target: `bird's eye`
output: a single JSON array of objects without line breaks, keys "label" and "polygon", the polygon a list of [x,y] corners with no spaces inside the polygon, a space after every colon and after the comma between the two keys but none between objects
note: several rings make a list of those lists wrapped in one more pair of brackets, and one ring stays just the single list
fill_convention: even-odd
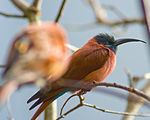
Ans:
[{"label": "bird's eye", "polygon": [[[24,53],[28,50],[29,46],[29,42],[26,41],[28,40],[20,40],[16,41],[14,45],[16,49],[17,49],[19,53]],[[24,37],[23,39],[25,39]]]}]

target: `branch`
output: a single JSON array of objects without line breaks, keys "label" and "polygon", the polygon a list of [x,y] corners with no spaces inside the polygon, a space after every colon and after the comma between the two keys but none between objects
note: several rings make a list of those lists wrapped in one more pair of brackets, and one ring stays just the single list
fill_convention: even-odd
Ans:
[{"label": "branch", "polygon": [[109,22],[107,21],[100,23],[111,27],[119,25],[125,25],[135,23],[145,24],[144,19],[139,19],[141,18],[138,19],[135,18],[131,19],[125,19],[112,22]]},{"label": "branch", "polygon": [[[135,23],[144,24],[145,24],[145,20],[142,18],[128,18],[124,15],[121,13],[122,12],[118,10],[111,6],[110,8],[109,6],[109,10],[111,7],[111,11],[112,9],[114,13],[115,12],[121,19],[121,20],[112,21],[111,22],[107,16],[107,12],[100,3],[99,3],[94,0],[88,0],[88,1],[94,12],[96,19],[97,20],[91,23],[85,24],[78,25],[80,24],[73,24],[67,25],[66,24],[67,28],[71,29],[84,30],[91,29],[97,27],[99,26],[97,25],[103,25],[109,27],[113,27],[121,25],[127,25]],[[108,6],[105,7],[108,8]]]},{"label": "branch", "polygon": [[45,109],[44,120],[56,120],[57,118],[57,100],[53,101],[50,105],[49,103],[48,107]]},{"label": "branch", "polygon": [[[62,118],[64,118],[64,116],[65,116],[77,109],[82,106],[83,106],[83,102],[84,98],[81,96],[82,92],[82,91],[79,92],[75,94],[74,94],[67,99],[63,105],[60,112],[60,117],[56,119],[59,120]],[[76,97],[74,96],[78,96],[80,101],[80,104],[79,104],[73,108],[67,111],[66,113],[62,114],[63,110],[65,106],[71,98]]]},{"label": "branch", "polygon": [[68,80],[64,79],[62,79],[61,85],[62,87],[66,87],[78,89],[82,90],[87,91],[87,92],[96,87],[101,86],[109,87],[118,88],[132,93],[141,97],[150,102],[150,96],[148,96],[141,91],[131,87],[128,87],[114,83],[98,82],[93,81],[92,83],[86,82],[77,82],[79,81],[68,79],[70,80],[66,79]]},{"label": "branch", "polygon": [[[135,113],[137,113],[143,104],[144,103],[144,99],[138,96],[136,96],[132,94],[129,93],[128,98],[128,103],[126,108],[126,112]],[[135,86],[138,82],[139,80],[144,79],[148,79],[148,81],[150,78],[149,73],[146,73],[144,76],[140,77],[133,77],[132,78],[131,73],[128,72],[128,79],[132,80],[134,84],[134,88]],[[142,92],[143,90],[143,93],[147,94],[145,95],[150,95],[150,82],[149,80],[145,85],[141,90]],[[135,116],[123,116],[122,120],[133,120]],[[136,98],[136,102],[134,101]]]},{"label": "branch", "polygon": [[23,0],[11,0],[12,3],[23,12],[25,13],[28,9],[30,7],[28,3]]},{"label": "branch", "polygon": [[13,4],[23,12],[25,17],[30,21],[28,22],[39,22],[40,20],[40,9],[39,9],[41,5],[42,1],[41,3],[41,0],[34,0],[33,4],[31,6],[26,3],[25,1],[21,0],[11,0]]},{"label": "branch", "polygon": [[128,91],[137,95],[149,101],[150,101],[150,97],[145,94],[141,91],[137,90],[137,89],[124,86],[114,83],[104,83],[106,82],[100,83],[94,82],[94,86],[92,87],[97,86],[102,86],[111,87],[118,88]]},{"label": "branch", "polygon": [[67,44],[64,45],[73,52],[78,51],[76,50],[80,49],[72,45],[67,43]]},{"label": "branch", "polygon": [[41,10],[42,0],[34,0],[32,4],[32,7],[36,8],[40,10],[40,8]]},{"label": "branch", "polygon": [[97,21],[91,22],[93,23],[81,24],[68,24],[64,25],[69,29],[80,30],[85,30],[95,28],[99,26],[97,25],[103,25],[109,27],[113,27],[121,25],[125,25],[136,24],[145,24],[145,23],[144,19],[140,18],[132,18],[134,19],[129,19],[117,20],[112,22],[106,21],[101,22]]},{"label": "branch", "polygon": [[[78,93],[73,95],[68,98],[63,105],[61,109],[60,116],[60,117],[56,119],[59,120],[63,118],[69,114],[70,113],[74,111],[83,106],[84,106],[88,107],[93,108],[102,112],[109,113],[117,114],[122,115],[135,116],[150,117],[150,114],[135,114],[124,112],[112,111],[99,108],[97,106],[93,105],[83,102],[84,100],[84,99],[81,95],[80,93],[82,92],[80,92]],[[80,101],[80,103],[74,107],[63,114],[62,113],[62,112],[64,108],[64,107],[71,98],[76,97],[74,96],[78,96]]]},{"label": "branch", "polygon": [[139,116],[144,117],[150,117],[150,114],[137,114],[125,112],[121,112],[108,110],[103,109],[99,108],[94,105],[89,104],[85,103],[83,103],[83,106],[85,106],[96,109],[97,110],[108,113],[117,114],[131,116],[136,116],[141,117]]},{"label": "branch", "polygon": [[106,21],[107,17],[107,13],[105,9],[104,9],[102,5],[94,0],[88,0],[89,3],[93,10],[96,17],[99,22],[101,22]]},{"label": "branch", "polygon": [[0,15],[7,17],[11,17],[20,18],[25,18],[25,16],[23,15],[17,15],[9,14],[2,12],[0,12]]},{"label": "branch", "polygon": [[63,12],[65,4],[67,0],[63,0],[63,1],[60,8],[57,16],[55,20],[56,24],[58,22]]}]

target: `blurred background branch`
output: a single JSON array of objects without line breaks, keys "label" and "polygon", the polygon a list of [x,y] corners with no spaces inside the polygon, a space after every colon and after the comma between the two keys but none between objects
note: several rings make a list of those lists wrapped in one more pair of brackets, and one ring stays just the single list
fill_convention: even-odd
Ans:
[{"label": "blurred background branch", "polygon": [[[103,5],[99,2],[95,0],[88,0],[88,2],[93,11],[94,16],[96,17],[96,21],[90,23],[84,24],[78,25],[80,24],[66,24],[66,27],[71,30],[85,30],[93,28],[99,27],[99,25],[103,25],[108,27],[112,27],[119,26],[123,25],[124,26],[123,30],[124,29],[126,25],[136,24],[140,24],[144,25],[145,23],[145,22],[144,18],[128,18],[122,13],[121,12],[121,11],[116,8],[112,6],[109,6]],[[107,10],[109,10],[109,9],[117,15],[120,19],[121,20],[110,21],[108,15]]]},{"label": "blurred background branch", "polygon": [[[140,80],[144,80],[142,79],[148,80],[141,90],[144,93],[149,96],[150,94],[150,75],[149,75],[150,73],[148,73],[140,77],[137,76],[133,77],[132,77],[131,73],[128,71],[126,71],[126,72],[128,76],[128,78],[130,82],[130,87],[135,88],[133,87],[137,87],[136,86]],[[129,93],[128,96],[128,100],[126,108],[126,112],[133,113],[137,113],[143,104],[144,103],[144,99],[138,96],[132,95],[134,94]],[[122,119],[123,120],[132,120],[136,117],[134,116],[128,116],[124,115]],[[136,99],[136,103],[135,101]]]}]

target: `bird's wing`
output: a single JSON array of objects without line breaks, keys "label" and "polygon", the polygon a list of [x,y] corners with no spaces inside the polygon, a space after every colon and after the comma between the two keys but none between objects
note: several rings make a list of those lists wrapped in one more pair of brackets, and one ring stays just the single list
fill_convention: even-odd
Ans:
[{"label": "bird's wing", "polygon": [[72,59],[68,70],[64,76],[65,80],[66,79],[81,80],[82,79],[90,73],[100,68],[104,65],[107,60],[109,56],[109,49],[102,46],[97,47],[99,48],[88,49],[84,49],[80,50],[80,49],[77,51],[72,55]]}]

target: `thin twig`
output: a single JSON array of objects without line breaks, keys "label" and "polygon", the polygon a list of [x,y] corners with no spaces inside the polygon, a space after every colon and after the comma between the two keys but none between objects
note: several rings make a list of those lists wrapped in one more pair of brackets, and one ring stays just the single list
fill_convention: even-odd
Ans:
[{"label": "thin twig", "polygon": [[[61,109],[60,116],[61,117],[57,118],[57,120],[61,120],[60,119],[65,117],[63,116],[66,116],[70,113],[79,108],[82,106],[83,106],[83,100],[84,100],[81,95],[80,93],[83,91],[81,91],[69,97],[65,102]],[[71,98],[76,97],[74,96],[78,96],[78,97],[80,101],[80,103],[71,109],[66,112],[67,113],[62,114],[63,109],[66,104]]]},{"label": "thin twig", "polygon": [[[70,113],[83,106],[84,106],[96,109],[97,110],[107,113],[110,113],[122,115],[134,116],[145,117],[150,117],[150,114],[134,114],[125,112],[121,112],[108,110],[103,109],[96,107],[98,106],[93,105],[83,102],[84,101],[83,97],[79,94],[77,94],[79,93],[75,94],[69,97],[65,102],[62,108],[61,107],[60,117],[56,119],[59,120],[63,118],[69,114]],[[64,108],[64,107],[69,100],[74,97],[77,96],[78,96],[80,101],[80,103],[74,107],[63,114],[62,113],[62,112]]]},{"label": "thin twig", "polygon": [[60,112],[60,116],[62,116],[62,113],[65,106],[72,97],[77,96],[77,94],[74,94],[68,98],[63,105]]},{"label": "thin twig", "polygon": [[20,18],[25,18],[25,16],[23,15],[21,15],[9,14],[2,12],[0,12],[0,15],[7,17],[11,17]]},{"label": "thin twig", "polygon": [[78,105],[68,111],[61,116],[56,119],[59,120],[63,118],[65,117],[63,116],[66,116],[70,113],[74,111],[83,105],[79,104]]},{"label": "thin twig", "polygon": [[63,1],[60,8],[57,16],[55,20],[55,22],[58,22],[63,12],[65,4],[67,0],[63,0]]},{"label": "thin twig", "polygon": [[136,23],[145,24],[143,17],[142,19],[138,18],[140,19],[136,18],[132,18],[134,19],[125,19],[112,22],[108,22],[108,21],[102,23],[108,26],[112,26],[111,27],[119,25],[129,24]]},{"label": "thin twig", "polygon": [[121,25],[125,25],[136,24],[145,24],[145,23],[144,19],[140,18],[135,18],[131,19],[126,19],[113,21],[109,22],[111,21],[102,21],[104,22],[95,21],[91,23],[83,24],[67,24],[65,25],[68,29],[73,30],[85,30],[90,29],[91,30],[93,28],[99,27],[99,25],[103,25],[109,27],[113,27]]},{"label": "thin twig", "polygon": [[124,115],[132,116],[136,116],[141,117],[139,116],[144,117],[150,117],[150,114],[136,114],[125,112],[114,111],[102,109],[97,107],[94,105],[89,104],[85,103],[83,103],[83,106],[85,106],[96,109],[97,110],[107,113],[117,114]]}]

